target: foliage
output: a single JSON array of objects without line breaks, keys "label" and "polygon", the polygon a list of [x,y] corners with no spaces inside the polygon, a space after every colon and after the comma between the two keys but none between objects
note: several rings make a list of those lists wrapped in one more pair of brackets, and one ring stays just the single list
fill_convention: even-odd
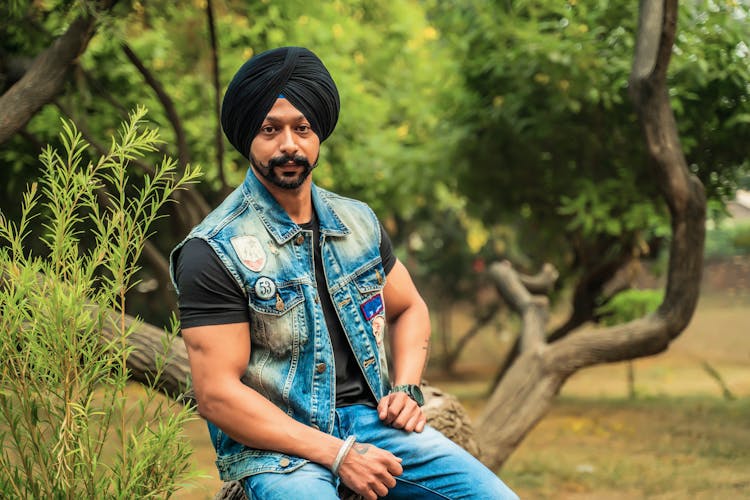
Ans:
[{"label": "foliage", "polygon": [[[472,212],[487,224],[518,219],[517,227],[525,249],[537,262],[552,261],[566,274],[619,255],[646,253],[668,233],[665,209],[655,189],[641,131],[626,91],[633,56],[638,4],[624,1],[589,2],[542,0],[519,2],[476,0],[466,2],[434,2],[430,12],[452,46],[460,52],[465,83],[473,99],[457,119],[468,127],[467,139],[456,158],[460,177],[459,187],[469,201]],[[734,3],[683,2],[669,79],[673,106],[688,164],[706,186],[710,198],[725,202],[748,168],[746,144],[750,143],[750,97],[747,41],[750,36],[747,5]]]},{"label": "foliage", "polygon": [[[127,362],[131,350],[125,341],[137,325],[125,326],[125,292],[135,284],[136,262],[159,210],[173,191],[195,181],[199,171],[188,168],[182,176],[176,176],[176,162],[166,158],[139,188],[130,184],[129,162],[154,149],[159,141],[156,130],[143,128],[144,108],[133,112],[106,154],[94,162],[83,161],[88,146],[71,123],[62,122],[63,152],[47,147],[40,157],[44,168],[43,178],[27,190],[18,223],[0,215],[0,236],[5,243],[0,253],[3,280],[0,296],[0,356],[3,360],[0,376],[0,496],[7,498],[168,498],[188,471],[190,451],[181,436],[182,426],[191,416],[191,411],[177,402],[160,399],[156,388],[167,350],[176,333],[176,327],[164,337],[157,373],[147,388],[148,398],[135,406],[126,402]],[[45,256],[28,251],[27,240],[33,224],[43,228],[42,243],[49,250]],[[98,199],[104,186],[110,189],[103,209]]]},{"label": "foliage", "polygon": [[[403,245],[411,234],[443,228],[438,222],[446,211],[457,217],[445,196],[437,194],[438,186],[458,200],[450,159],[462,132],[450,119],[466,100],[456,56],[441,40],[441,34],[426,17],[422,4],[410,0],[382,1],[348,0],[311,5],[299,0],[260,2],[214,1],[221,93],[239,66],[252,55],[278,45],[304,45],[317,53],[332,72],[341,96],[342,110],[335,134],[324,143],[315,177],[318,185],[368,202],[385,223],[396,245]],[[15,200],[19,185],[36,176],[34,138],[39,142],[51,141],[62,108],[93,141],[111,133],[112,116],[122,116],[123,110],[142,104],[152,110],[150,117],[165,135],[165,148],[174,154],[177,135],[157,95],[123,53],[122,44],[127,43],[156,78],[173,101],[186,136],[191,162],[207,166],[205,177],[197,187],[212,207],[227,193],[220,180],[222,168],[229,187],[240,183],[248,167],[246,160],[227,143],[224,165],[218,165],[214,135],[217,119],[211,111],[215,92],[211,82],[211,56],[204,2],[179,3],[157,0],[121,4],[103,23],[80,60],[65,94],[34,117],[27,127],[27,134],[0,148],[0,160],[10,167],[0,172],[0,185],[6,186],[7,200]],[[5,28],[9,37],[0,40],[0,50],[16,55],[36,53],[62,29],[69,2],[23,3],[24,7],[14,16],[19,22]],[[179,224],[156,223],[160,238],[154,241],[164,256],[188,231]],[[32,37],[20,27],[29,19],[43,19],[37,30],[46,36]],[[12,213],[17,203],[9,201],[3,208]]]},{"label": "foliage", "polygon": [[705,253],[707,258],[718,258],[729,257],[739,255],[750,255],[750,223],[745,223],[729,224],[725,222],[712,228],[707,231]]},{"label": "foliage", "polygon": [[[633,56],[638,4],[621,0],[594,2],[543,0],[388,1],[341,0],[312,5],[301,0],[260,1],[214,0],[221,91],[243,61],[270,46],[307,45],[324,59],[339,87],[343,106],[337,130],[323,147],[315,178],[319,185],[371,203],[412,269],[442,295],[461,294],[476,288],[472,267],[480,259],[509,257],[532,273],[546,260],[560,268],[563,283],[585,275],[600,264],[658,252],[668,232],[667,211],[656,192],[637,120],[627,95],[627,80]],[[213,135],[218,120],[213,112],[212,59],[204,2],[121,2],[100,22],[99,31],[78,63],[64,95],[33,118],[25,132],[0,149],[0,188],[5,188],[0,207],[14,215],[21,186],[36,176],[36,143],[52,142],[61,109],[95,140],[111,134],[112,117],[143,103],[165,135],[165,149],[174,153],[177,140],[172,121],[153,90],[121,50],[127,42],[172,99],[188,145],[187,157],[208,168],[198,189],[212,207],[226,195],[226,187],[238,184],[249,166],[224,140],[227,155],[220,165]],[[747,4],[684,2],[670,72],[672,101],[688,161],[718,206],[749,179],[746,144],[750,143]],[[54,39],[71,19],[89,5],[88,0],[35,2],[18,0],[2,13],[12,21],[0,27],[0,58],[13,63],[29,59]],[[176,215],[155,225],[160,237],[152,242],[164,254],[188,232]],[[166,302],[139,298],[144,307]],[[408,244],[421,240],[420,251]],[[133,172],[134,184],[144,174]]]},{"label": "foliage", "polygon": [[662,302],[664,293],[662,290],[648,290],[630,289],[618,293],[606,303],[597,308],[597,312],[601,317],[601,321],[606,325],[614,325],[630,321],[642,317],[655,311]]}]

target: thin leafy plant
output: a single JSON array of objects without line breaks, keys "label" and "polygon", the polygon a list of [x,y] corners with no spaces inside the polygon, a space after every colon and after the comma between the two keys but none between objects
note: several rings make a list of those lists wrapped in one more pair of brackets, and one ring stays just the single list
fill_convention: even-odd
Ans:
[{"label": "thin leafy plant", "polygon": [[[113,138],[107,154],[88,162],[88,146],[72,123],[62,122],[62,152],[48,146],[39,157],[44,168],[40,180],[30,186],[24,196],[20,220],[13,222],[0,213],[0,424],[0,498],[168,498],[190,477],[190,448],[182,433],[183,426],[195,414],[180,402],[163,397],[157,389],[169,347],[177,332],[176,320],[164,335],[156,370],[135,402],[128,381],[127,361],[133,350],[127,338],[139,326],[125,317],[126,292],[137,284],[138,260],[151,227],[174,192],[197,180],[200,169],[189,167],[181,171],[174,160],[165,157],[150,175],[136,183],[130,178],[128,163],[155,150],[159,142],[158,131],[145,125],[146,108],[137,108],[121,126],[117,139]],[[31,238],[31,228],[40,229],[44,251],[32,252],[27,240]]]}]

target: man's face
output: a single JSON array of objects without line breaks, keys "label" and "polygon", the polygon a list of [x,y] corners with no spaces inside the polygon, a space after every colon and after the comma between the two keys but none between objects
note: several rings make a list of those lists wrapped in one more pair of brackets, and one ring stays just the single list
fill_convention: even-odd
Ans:
[{"label": "man's face", "polygon": [[287,100],[280,97],[276,101],[263,122],[260,130],[251,143],[250,158],[252,166],[261,177],[273,185],[283,189],[294,190],[303,185],[318,161],[320,142],[318,136],[312,130],[309,122],[300,111]]}]

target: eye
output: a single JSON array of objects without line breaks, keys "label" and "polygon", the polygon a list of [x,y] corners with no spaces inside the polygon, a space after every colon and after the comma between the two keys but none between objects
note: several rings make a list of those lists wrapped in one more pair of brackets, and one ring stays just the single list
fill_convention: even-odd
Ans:
[{"label": "eye", "polygon": [[275,127],[274,127],[270,125],[266,125],[261,127],[261,133],[268,134],[273,134],[275,131]]},{"label": "eye", "polygon": [[297,131],[301,133],[306,133],[310,131],[310,126],[306,124],[302,124],[297,126]]}]

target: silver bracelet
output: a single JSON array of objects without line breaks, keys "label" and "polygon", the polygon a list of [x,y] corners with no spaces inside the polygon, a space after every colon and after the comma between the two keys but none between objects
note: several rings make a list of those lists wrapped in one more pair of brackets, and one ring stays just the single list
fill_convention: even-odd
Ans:
[{"label": "silver bracelet", "polygon": [[332,465],[331,470],[334,475],[338,477],[338,471],[346,456],[353,446],[356,440],[356,437],[352,435],[347,438],[344,442],[339,450],[337,455]]}]

